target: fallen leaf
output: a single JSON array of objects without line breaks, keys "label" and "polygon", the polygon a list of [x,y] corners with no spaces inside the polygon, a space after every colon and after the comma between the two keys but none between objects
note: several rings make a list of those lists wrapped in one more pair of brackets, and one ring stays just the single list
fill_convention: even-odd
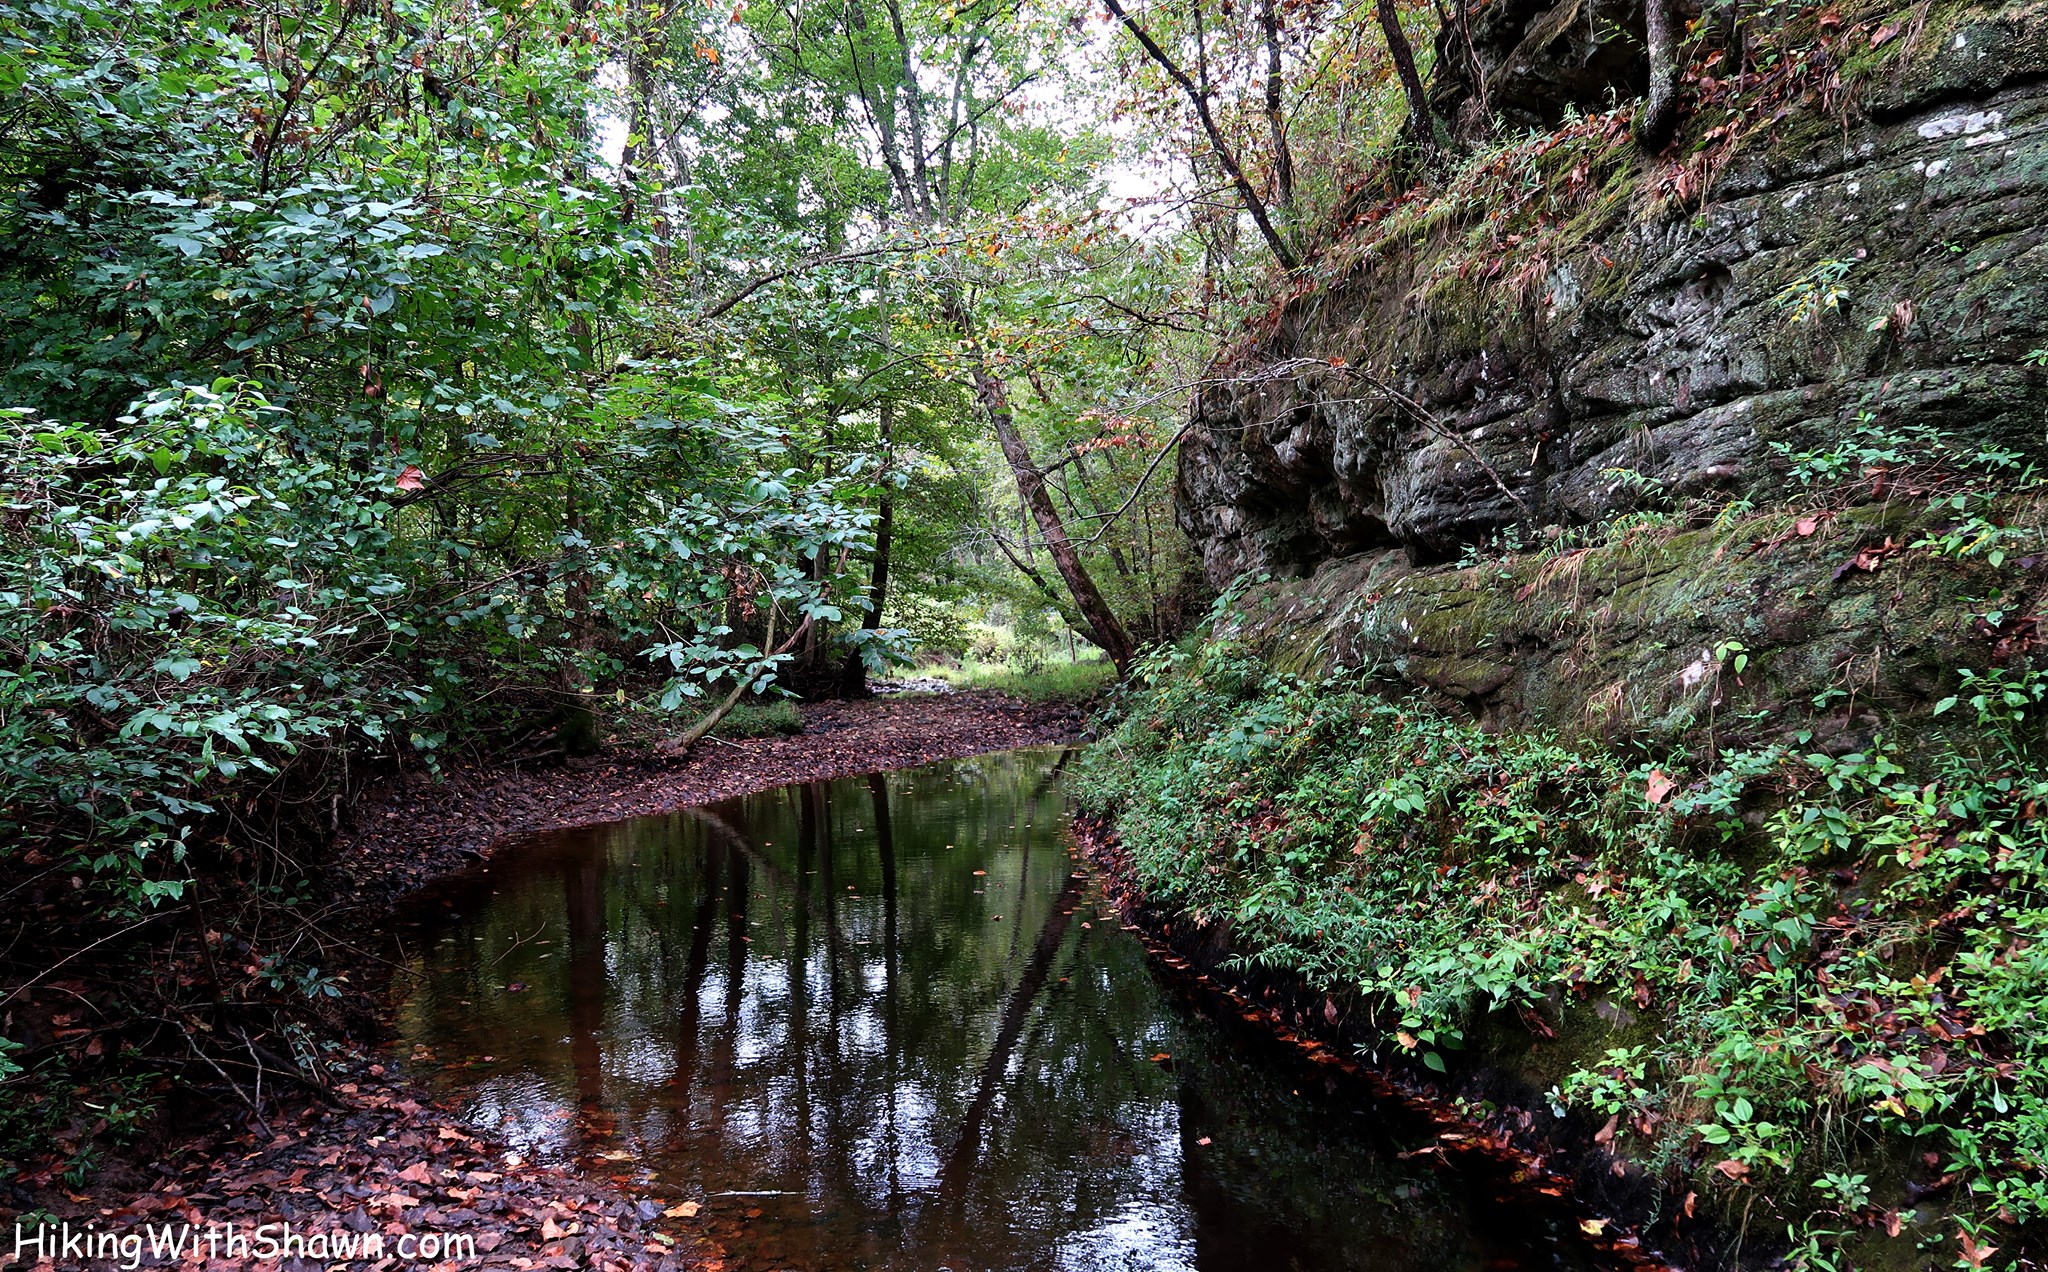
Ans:
[{"label": "fallen leaf", "polygon": [[1748,1165],[1734,1159],[1725,1159],[1715,1164],[1714,1168],[1728,1179],[1735,1181],[1740,1181],[1746,1178],[1749,1172]]},{"label": "fallen leaf", "polygon": [[1598,1236],[1603,1234],[1608,1222],[1606,1219],[1584,1219],[1579,1222],[1580,1230],[1588,1235]]},{"label": "fallen leaf", "polygon": [[1648,777],[1647,788],[1647,800],[1653,806],[1662,805],[1675,789],[1675,782],[1660,770],[1652,770]]},{"label": "fallen leaf", "polygon": [[433,1180],[425,1161],[417,1162],[397,1173],[395,1178],[422,1185],[431,1185]]},{"label": "fallen leaf", "polygon": [[665,1217],[672,1218],[695,1218],[701,1209],[701,1203],[694,1201],[686,1201],[666,1209],[662,1212]]}]

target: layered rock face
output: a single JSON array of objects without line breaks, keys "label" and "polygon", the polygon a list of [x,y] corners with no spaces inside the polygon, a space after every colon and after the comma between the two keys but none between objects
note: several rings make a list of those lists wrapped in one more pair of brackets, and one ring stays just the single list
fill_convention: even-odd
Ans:
[{"label": "layered rock face", "polygon": [[[1701,161],[1691,191],[1673,159],[1639,161],[1628,206],[1535,270],[1519,271],[1527,295],[1494,320],[1476,305],[1446,318],[1448,253],[1428,236],[1378,250],[1290,304],[1197,398],[1178,473],[1178,514],[1217,586],[1253,569],[1298,578],[1335,559],[1399,549],[1407,566],[1442,562],[1510,527],[1537,544],[1548,528],[1594,523],[1637,506],[1644,495],[1725,501],[1771,489],[1786,454],[1825,446],[1861,424],[1909,439],[1922,427],[2040,457],[2048,454],[2048,375],[2028,357],[2048,342],[2048,4],[1948,6],[1920,29],[1886,38],[1913,42],[1834,101],[1796,100],[1716,163]],[[1528,67],[1543,64],[1529,34],[1578,29],[1545,9],[1497,37]],[[1537,100],[1506,63],[1496,71]]]}]

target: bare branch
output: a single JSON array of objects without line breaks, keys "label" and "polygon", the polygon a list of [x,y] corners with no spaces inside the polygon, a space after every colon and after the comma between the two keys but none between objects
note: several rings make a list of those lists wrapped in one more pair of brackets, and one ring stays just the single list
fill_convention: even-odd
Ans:
[{"label": "bare branch", "polygon": [[1152,60],[1161,67],[1186,96],[1192,105],[1215,154],[1275,258],[1289,274],[1301,268],[1299,260],[1274,227],[1264,202],[1243,172],[1237,158],[1213,117],[1208,104],[1208,94],[1194,83],[1155,40],[1124,9],[1118,0],[1105,0],[1109,10],[1131,33]]}]

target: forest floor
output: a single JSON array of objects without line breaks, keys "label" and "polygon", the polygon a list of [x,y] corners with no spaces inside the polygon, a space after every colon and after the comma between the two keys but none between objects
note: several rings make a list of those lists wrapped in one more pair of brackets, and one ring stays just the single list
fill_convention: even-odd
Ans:
[{"label": "forest floor", "polygon": [[[724,1257],[695,1230],[695,1203],[645,1197],[626,1182],[528,1164],[488,1137],[476,1135],[407,1080],[376,1039],[354,1039],[355,1077],[325,1094],[295,1093],[266,1107],[266,1117],[225,1120],[209,1132],[159,1135],[138,1145],[133,1162],[112,1163],[80,1192],[48,1179],[27,1208],[0,1204],[0,1219],[20,1225],[15,1241],[0,1230],[0,1265],[57,1271],[129,1264],[125,1250],[108,1259],[61,1245],[67,1233],[137,1237],[143,1266],[256,1270],[351,1266],[525,1272],[535,1269],[718,1269]],[[358,801],[328,871],[333,884],[356,897],[347,925],[361,937],[374,935],[407,892],[533,834],[699,805],[799,781],[823,780],[1081,737],[1086,711],[1072,702],[1027,702],[995,692],[970,691],[805,704],[803,733],[730,742],[706,741],[687,757],[662,756],[649,746],[622,745],[588,758],[537,765],[484,759],[433,778],[423,775],[386,780]],[[263,1224],[303,1238],[325,1237],[304,1259],[265,1257]],[[427,1235],[473,1238],[476,1247],[428,1257]],[[336,1246],[381,1235],[386,1264]],[[186,1242],[177,1258],[151,1258],[153,1234]],[[363,956],[362,983],[379,979],[373,959]]]},{"label": "forest floor", "polygon": [[868,699],[804,704],[802,733],[738,740],[706,739],[685,759],[663,756],[650,746],[617,746],[595,756],[537,767],[497,762],[454,768],[441,779],[394,780],[371,790],[355,806],[353,835],[344,839],[335,868],[371,902],[387,902],[528,835],[699,806],[781,785],[850,776],[1019,747],[1077,740],[1085,727],[1087,708],[1070,701],[1028,702],[997,691],[962,691],[943,694],[891,694]]}]

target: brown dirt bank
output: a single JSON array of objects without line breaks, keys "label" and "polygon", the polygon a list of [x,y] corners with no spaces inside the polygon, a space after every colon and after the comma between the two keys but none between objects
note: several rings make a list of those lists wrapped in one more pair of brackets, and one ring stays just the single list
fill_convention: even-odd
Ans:
[{"label": "brown dirt bank", "polygon": [[[291,1272],[336,1265],[338,1258],[260,1259],[256,1225],[290,1223],[296,1236],[382,1237],[386,1259],[399,1259],[398,1239],[434,1233],[476,1237],[475,1258],[411,1261],[408,1266],[480,1272],[580,1269],[661,1272],[719,1268],[723,1258],[697,1230],[694,1207],[683,1200],[645,1197],[626,1182],[533,1166],[468,1128],[407,1081],[401,1066],[375,1042],[361,1036],[333,1040],[355,1054],[348,1080],[327,1093],[266,1091],[262,1118],[215,1109],[210,1130],[194,1131],[198,1118],[138,1145],[130,1161],[114,1162],[81,1192],[50,1176],[22,1177],[0,1199],[0,1265],[61,1272],[116,1268],[124,1261],[64,1250],[59,1228],[47,1228],[43,1257],[14,1260],[16,1220],[70,1222],[72,1231],[122,1235],[190,1224],[200,1244],[172,1262],[144,1258],[144,1266]],[[455,767],[441,778],[406,775],[374,785],[351,809],[323,874],[336,896],[352,898],[338,934],[356,952],[349,967],[358,1033],[391,967],[372,953],[397,900],[418,887],[531,834],[672,810],[800,781],[829,779],[1024,746],[1076,740],[1084,712],[1069,704],[1032,704],[990,691],[808,704],[800,735],[731,742],[706,741],[684,758],[624,746],[585,760],[536,765],[490,760]],[[230,1251],[223,1236],[230,1224],[250,1246]],[[401,1260],[346,1262],[349,1268],[397,1267]],[[211,1226],[224,1233],[212,1247],[203,1244]]]},{"label": "brown dirt bank", "polygon": [[534,768],[498,763],[456,768],[442,780],[395,780],[372,789],[354,808],[354,833],[343,839],[336,866],[366,896],[389,902],[434,878],[489,855],[525,835],[672,811],[801,781],[826,780],[1025,746],[1075,741],[1083,732],[1085,711],[1071,704],[1029,702],[991,691],[966,691],[942,695],[902,695],[803,705],[803,734],[736,741],[705,740],[686,758],[665,757],[647,748],[619,748],[597,756]]}]

